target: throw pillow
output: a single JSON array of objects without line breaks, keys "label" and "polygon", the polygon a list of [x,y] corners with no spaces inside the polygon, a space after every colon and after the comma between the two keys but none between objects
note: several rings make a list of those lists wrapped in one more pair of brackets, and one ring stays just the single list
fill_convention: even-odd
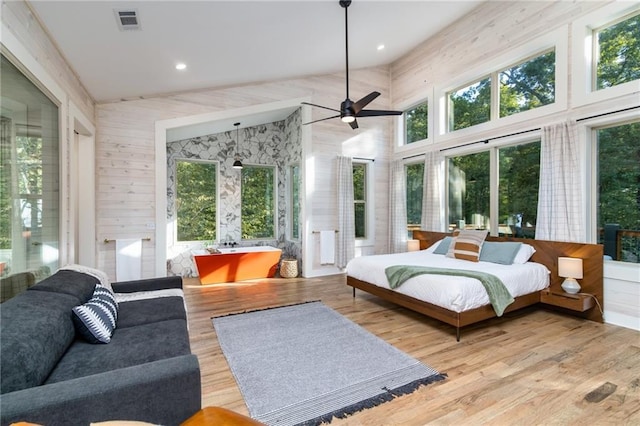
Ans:
[{"label": "throw pillow", "polygon": [[[478,230],[461,230],[455,238],[451,245],[453,246],[453,250],[450,249],[446,256],[474,262],[478,262],[481,249],[485,239],[489,232],[485,230],[480,231]],[[448,255],[452,252],[452,256]]]},{"label": "throw pillow", "polygon": [[439,242],[437,246],[433,252],[433,254],[440,254],[445,255],[448,251],[452,241],[453,237],[447,236]]},{"label": "throw pillow", "polygon": [[74,307],[72,318],[77,331],[85,340],[91,343],[109,343],[117,322],[118,306],[113,293],[109,289],[98,284],[91,299],[85,304]]},{"label": "throw pillow", "polygon": [[481,250],[479,260],[481,261],[509,265],[513,264],[515,258],[519,251],[522,242],[495,242],[485,241]]},{"label": "throw pillow", "polygon": [[526,264],[531,257],[536,251],[530,244],[523,243],[520,248],[513,262],[515,264]]}]

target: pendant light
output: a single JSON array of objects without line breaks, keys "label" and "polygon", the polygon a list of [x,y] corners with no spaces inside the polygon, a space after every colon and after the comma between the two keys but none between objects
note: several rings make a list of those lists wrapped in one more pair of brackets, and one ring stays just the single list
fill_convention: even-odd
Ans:
[{"label": "pendant light", "polygon": [[235,160],[232,167],[235,169],[241,169],[244,167],[243,166],[238,153],[239,151],[239,128],[240,122],[234,123],[235,127],[236,125],[236,153]]}]

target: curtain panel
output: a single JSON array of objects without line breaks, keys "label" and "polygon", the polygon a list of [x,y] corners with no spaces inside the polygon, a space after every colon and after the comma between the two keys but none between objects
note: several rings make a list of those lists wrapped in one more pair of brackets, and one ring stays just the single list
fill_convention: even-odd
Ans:
[{"label": "curtain panel", "polygon": [[407,225],[405,168],[403,160],[396,160],[391,163],[390,171],[389,198],[389,252],[394,253],[407,252]]},{"label": "curtain panel", "polygon": [[338,229],[336,245],[336,266],[342,269],[346,267],[347,263],[355,256],[355,224],[352,157],[337,156],[337,194],[338,216]]},{"label": "curtain panel", "polygon": [[439,232],[446,232],[445,225],[444,210],[444,197],[443,190],[445,187],[445,168],[444,157],[440,151],[430,151],[425,154],[425,162],[423,184],[422,215],[421,225],[423,230]]},{"label": "curtain panel", "polygon": [[581,173],[579,159],[579,152],[576,121],[570,121],[542,127],[541,143],[539,195],[535,239],[574,242],[584,242],[583,227],[583,216],[581,211],[582,201]]}]

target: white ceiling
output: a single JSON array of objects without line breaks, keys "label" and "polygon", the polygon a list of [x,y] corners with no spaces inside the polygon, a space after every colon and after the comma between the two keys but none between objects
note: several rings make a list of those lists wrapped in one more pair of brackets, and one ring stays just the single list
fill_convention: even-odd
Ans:
[{"label": "white ceiling", "polygon": [[[29,2],[93,98],[100,102],[271,80],[284,79],[345,71],[344,10],[336,0],[254,1],[78,1],[35,0]],[[349,56],[351,69],[388,64],[405,54],[420,43],[476,7],[482,1],[394,1],[354,0],[349,9]],[[140,31],[120,31],[114,10],[137,8],[141,26]],[[177,71],[174,65],[182,61],[188,66],[185,71]],[[377,51],[379,44],[385,44],[385,50]]]}]

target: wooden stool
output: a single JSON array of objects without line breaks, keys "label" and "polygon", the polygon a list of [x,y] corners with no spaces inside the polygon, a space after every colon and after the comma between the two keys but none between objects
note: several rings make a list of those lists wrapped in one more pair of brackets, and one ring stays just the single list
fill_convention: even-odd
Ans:
[{"label": "wooden stool", "polygon": [[205,407],[199,411],[183,423],[182,426],[261,426],[265,426],[264,424],[248,417],[221,407]]}]

